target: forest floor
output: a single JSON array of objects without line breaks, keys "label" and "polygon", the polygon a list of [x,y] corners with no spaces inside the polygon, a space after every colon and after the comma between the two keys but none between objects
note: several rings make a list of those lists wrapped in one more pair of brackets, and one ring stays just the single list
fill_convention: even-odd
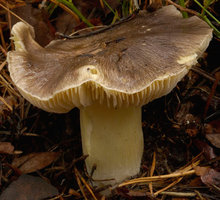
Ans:
[{"label": "forest floor", "polygon": [[[7,52],[13,49],[13,44],[10,39],[10,30],[13,25],[22,19],[31,24],[35,29],[37,42],[43,46],[58,37],[57,32],[67,35],[87,27],[86,23],[91,23],[96,26],[105,25],[117,20],[117,16],[121,17],[132,12],[133,7],[129,1],[79,1],[73,1],[76,7],[85,17],[84,23],[76,14],[63,3],[58,6],[53,6],[59,1],[53,0],[48,1],[36,0],[27,1],[19,0],[0,0],[0,132],[0,194],[0,200],[48,199],[52,200],[83,199],[163,199],[181,200],[196,199],[202,200],[206,199],[215,200],[220,199],[220,39],[217,31],[214,35],[207,50],[199,60],[197,64],[177,86],[171,93],[144,106],[142,110],[142,119],[144,138],[144,153],[142,161],[140,174],[129,182],[122,183],[117,187],[112,189],[112,195],[108,198],[100,192],[106,189],[93,187],[90,181],[91,177],[87,174],[84,162],[87,156],[82,156],[82,152],[79,119],[79,110],[75,108],[67,114],[57,114],[45,112],[33,106],[21,96],[11,80],[7,67]],[[161,6],[161,0],[140,1],[140,9],[155,10]],[[219,19],[220,15],[219,1],[209,1],[210,5],[207,8],[212,15]],[[186,11],[191,15],[195,13],[200,14],[202,9],[192,0],[186,3],[188,10],[181,8]],[[220,26],[213,18],[208,18],[218,30]]]}]

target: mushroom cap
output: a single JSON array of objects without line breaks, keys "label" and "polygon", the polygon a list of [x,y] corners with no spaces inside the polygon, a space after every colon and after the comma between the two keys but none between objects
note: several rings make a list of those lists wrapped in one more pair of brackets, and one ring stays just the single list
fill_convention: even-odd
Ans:
[{"label": "mushroom cap", "polygon": [[162,8],[153,13],[149,13],[142,11],[134,18],[100,33],[89,36],[76,39],[66,40],[54,40],[44,48],[37,44],[34,40],[34,29],[25,23],[20,22],[13,26],[12,33],[16,49],[8,53],[7,60],[11,78],[23,96],[33,104],[38,107],[47,111],[60,113],[67,112],[75,107],[88,106],[95,102],[106,103],[110,106],[118,107],[131,105],[140,106],[145,104],[170,92],[188,71],[206,49],[212,37],[212,29],[203,21],[196,16],[183,19],[181,14],[174,6],[170,5]]}]

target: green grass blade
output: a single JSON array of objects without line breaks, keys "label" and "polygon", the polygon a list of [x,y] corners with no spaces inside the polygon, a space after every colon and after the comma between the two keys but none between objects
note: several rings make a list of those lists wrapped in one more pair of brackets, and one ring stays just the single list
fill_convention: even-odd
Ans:
[{"label": "green grass blade", "polygon": [[210,21],[207,17],[208,16],[204,16],[203,18],[205,22],[206,21],[207,24],[212,28],[213,28],[215,34],[219,39],[220,37],[220,32]]},{"label": "green grass blade", "polygon": [[[203,3],[205,9],[207,9],[211,4],[215,2],[215,0],[204,0]],[[205,14],[205,12],[203,8],[201,15],[202,14],[203,17]]]},{"label": "green grass blade", "polygon": [[78,15],[79,18],[86,24],[90,27],[93,27],[93,23],[92,25],[82,14],[76,7],[72,2],[65,0],[56,0],[61,3],[62,3],[72,10],[76,15]]},{"label": "green grass blade", "polygon": [[[186,8],[185,4],[185,0],[179,0],[179,4],[183,7]],[[188,13],[184,11],[180,12],[182,13],[183,18],[188,18]]]},{"label": "green grass blade", "polygon": [[105,0],[103,0],[104,3],[108,8],[114,15],[114,18],[119,19],[120,19],[117,14]]},{"label": "green grass blade", "polygon": [[193,0],[208,14],[208,15],[219,24],[220,24],[220,21],[211,14],[204,6],[200,4],[201,3],[196,0]]}]

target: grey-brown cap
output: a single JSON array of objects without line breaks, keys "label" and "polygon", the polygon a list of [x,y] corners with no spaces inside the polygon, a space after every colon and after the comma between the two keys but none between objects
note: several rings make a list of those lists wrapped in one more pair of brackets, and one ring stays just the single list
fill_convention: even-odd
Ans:
[{"label": "grey-brown cap", "polygon": [[166,6],[153,13],[147,13],[143,10],[133,19],[115,26],[103,32],[87,37],[69,40],[57,40],[53,41],[47,46],[43,48],[34,41],[34,33],[33,28],[21,22],[17,23],[12,30],[13,38],[15,42],[16,50],[8,53],[8,64],[11,78],[23,96],[33,104],[47,111],[60,113],[68,111],[75,107],[87,106],[91,104],[95,101],[102,103],[106,103],[110,106],[132,105],[141,106],[152,100],[169,93],[188,71],[192,65],[196,63],[198,58],[206,49],[212,37],[212,29],[203,21],[195,16],[187,19],[183,19],[180,12],[173,6]]}]

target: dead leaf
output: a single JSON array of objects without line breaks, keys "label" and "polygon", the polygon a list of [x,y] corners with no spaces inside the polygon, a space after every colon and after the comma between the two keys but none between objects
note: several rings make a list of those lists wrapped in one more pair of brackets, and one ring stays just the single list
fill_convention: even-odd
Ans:
[{"label": "dead leaf", "polygon": [[0,153],[5,154],[13,154],[14,150],[14,147],[11,143],[7,142],[0,142]]},{"label": "dead leaf", "polygon": [[53,186],[49,184],[39,177],[36,177],[28,175],[21,175],[17,180],[10,184],[8,188],[4,191],[3,192],[0,197],[0,200],[40,200],[58,195],[58,190]]},{"label": "dead leaf", "polygon": [[12,166],[18,168],[21,172],[25,174],[27,173],[31,173],[44,168],[49,165],[53,162],[59,157],[60,153],[58,152],[42,152],[40,153],[33,153],[17,158],[14,159],[12,163]]},{"label": "dead leaf", "polygon": [[196,172],[197,175],[200,176],[201,179],[204,184],[209,185],[213,185],[220,186],[220,172],[217,171],[211,168],[204,167],[200,167],[198,166],[194,168]]}]

